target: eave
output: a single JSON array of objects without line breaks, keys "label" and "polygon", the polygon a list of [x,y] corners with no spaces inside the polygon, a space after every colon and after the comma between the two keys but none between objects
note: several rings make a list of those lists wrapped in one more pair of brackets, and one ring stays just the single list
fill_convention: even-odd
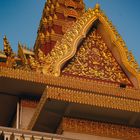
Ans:
[{"label": "eave", "polygon": [[[0,67],[0,113],[1,111],[0,118],[0,125],[3,126],[7,126],[7,127],[11,126],[15,117],[16,110],[17,104],[21,97],[22,98],[39,100],[46,86],[41,80],[40,76],[36,75],[38,74],[34,74],[31,72],[29,72],[21,70],[13,69],[4,67]],[[37,78],[38,76],[38,80]],[[40,83],[39,81],[40,79]]]},{"label": "eave", "polygon": [[[64,116],[77,118],[89,120],[93,120],[109,122],[114,123],[122,124],[139,127],[140,121],[138,117],[140,114],[140,100],[127,98],[116,96],[104,94],[104,92],[99,92],[97,91],[95,92],[79,90],[68,88],[64,88],[56,86],[47,86],[45,90],[39,103],[35,113],[28,127],[28,129],[33,130],[47,131],[53,133],[55,133],[58,127],[61,120]],[[124,89],[120,89],[119,91],[124,91],[126,90]],[[47,117],[47,121],[43,120]],[[117,114],[114,117],[113,114]],[[111,94],[111,88],[110,90],[109,94],[110,92]],[[99,88],[102,89],[102,86]],[[79,85],[81,84],[76,84]],[[134,120],[132,119],[135,118]]]},{"label": "eave", "polygon": [[[40,120],[40,115],[44,116],[49,112],[44,113],[44,107],[47,108],[54,107],[53,111],[55,108],[54,104],[59,107],[61,103],[60,109],[55,111],[58,112],[62,112],[57,116],[55,112],[49,113],[48,115],[55,116],[57,118],[50,117],[52,120],[52,122],[56,121],[57,122],[54,126],[53,130],[48,131],[54,132],[59,125],[59,123],[64,114],[63,113],[67,107],[72,105],[74,110],[77,106],[81,107],[77,110],[84,107],[88,109],[93,108],[102,110],[106,109],[115,112],[119,111],[121,115],[122,114],[126,114],[125,119],[128,119],[127,116],[134,116],[140,113],[140,90],[128,87],[122,88],[117,85],[109,84],[102,82],[100,82],[77,78],[62,76],[58,77],[50,76],[45,76],[42,74],[35,72],[1,67],[0,75],[1,83],[1,91],[4,91],[13,95],[19,96],[24,94],[28,96],[32,95],[34,96],[38,95],[42,96],[38,106],[28,129],[33,129],[35,125],[39,125],[38,121]],[[3,81],[9,81],[10,83],[8,85]],[[85,112],[82,112],[83,120]],[[79,117],[74,115],[73,117]],[[18,88],[20,91],[17,92]],[[45,93],[42,95],[43,91]],[[28,84],[28,88],[26,88],[27,86]],[[40,91],[37,89],[41,89]],[[133,121],[136,122],[137,120]],[[71,117],[73,116],[68,116]],[[88,119],[90,118],[85,118]],[[118,120],[121,121],[123,120]]]},{"label": "eave", "polygon": [[79,90],[89,92],[94,92],[106,95],[114,96],[115,97],[119,97],[136,100],[140,100],[140,90],[132,87],[121,88],[121,87],[115,84],[113,86],[112,82],[111,84],[102,82],[87,80],[89,79],[83,79],[71,77],[63,76],[57,77],[49,75],[44,75],[40,73],[32,71],[21,70],[17,69],[8,68],[4,67],[0,67],[0,76],[1,78],[17,80],[18,81],[23,81],[31,83],[41,84],[46,86],[48,85],[70,89]]}]

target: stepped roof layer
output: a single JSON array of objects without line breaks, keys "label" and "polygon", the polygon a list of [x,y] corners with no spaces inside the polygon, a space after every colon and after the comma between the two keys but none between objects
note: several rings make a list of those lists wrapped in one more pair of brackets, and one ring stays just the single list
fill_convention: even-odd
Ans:
[{"label": "stepped roof layer", "polygon": [[[94,9],[90,9],[80,18],[73,25],[64,35],[61,41],[58,41],[56,45],[48,55],[44,56],[44,64],[46,63],[48,65],[41,65],[43,74],[46,76],[46,81],[49,81],[49,83],[45,90],[39,103],[35,113],[29,125],[29,129],[51,132],[55,133],[63,116],[90,120],[103,121],[120,124],[132,126],[139,127],[139,119],[137,116],[134,122],[131,122],[129,116],[134,116],[140,112],[140,102],[139,97],[140,93],[139,86],[139,70],[132,54],[127,49],[124,42],[121,37],[117,32],[112,24],[100,9],[100,6],[97,4]],[[112,114],[120,114],[118,116]],[[46,115],[48,121],[45,120]]]},{"label": "stepped roof layer", "polygon": [[[39,46],[37,49],[37,53],[33,51],[28,49],[24,46],[19,43],[18,46],[18,56],[13,52],[8,39],[4,36],[4,51],[0,53],[0,63],[1,69],[5,67],[8,68],[12,68],[22,70],[26,73],[30,72],[44,74],[42,75],[63,76],[72,76],[76,77],[80,79],[86,78],[89,80],[104,82],[108,82],[114,84],[125,86],[133,87],[137,89],[140,87],[140,79],[139,68],[137,63],[132,53],[128,51],[126,46],[120,35],[117,32],[115,28],[105,15],[100,9],[100,6],[97,4],[94,9],[90,9],[80,18],[75,22],[72,27],[68,29],[61,40],[58,39],[55,47],[50,50],[46,56]],[[49,6],[53,7],[54,5],[59,7],[63,1],[53,2],[55,1],[47,1],[44,10],[47,10]],[[65,2],[65,9],[75,9],[77,12],[77,4]],[[83,6],[83,2],[80,2],[82,12]],[[45,16],[43,11],[42,18]],[[38,31],[42,32],[43,28]],[[50,17],[46,16],[45,18],[47,19]],[[42,19],[40,25],[42,25]],[[60,11],[64,14],[64,12]]]},{"label": "stepped roof layer", "polygon": [[[100,6],[97,4],[94,9],[90,9],[79,18],[73,25],[63,36],[62,40],[57,42],[55,46],[50,53],[46,56],[38,47],[38,51],[37,55],[34,51],[29,50],[25,47],[19,43],[18,48],[19,48],[17,56],[13,51],[8,40],[5,36],[4,39],[4,50],[1,54],[0,60],[1,70],[0,75],[2,77],[15,79],[46,84],[50,83],[51,79],[56,79],[51,83],[59,84],[56,78],[65,79],[74,79],[80,81],[85,81],[89,85],[89,81],[102,84],[107,84],[110,88],[110,84],[113,87],[123,87],[134,90],[139,89],[140,85],[140,77],[138,65],[135,60],[131,52],[128,51],[124,42],[121,37],[117,32],[115,28],[105,15],[100,9]],[[68,88],[70,83],[63,84]]]},{"label": "stepped roof layer", "polygon": [[85,7],[83,1],[83,0],[78,1],[76,0],[47,0],[46,4],[45,5],[40,23],[39,30],[38,28],[38,33],[36,41],[34,48],[36,53],[38,53],[38,49],[41,49],[44,53],[46,55],[53,49],[57,41],[60,40],[69,27],[85,12]]},{"label": "stepped roof layer", "polygon": [[[17,96],[21,93],[29,96],[42,96],[34,116],[29,126],[29,129],[37,129],[41,126],[41,130],[47,130],[51,132],[55,132],[63,115],[67,115],[69,117],[83,117],[83,119],[90,119],[85,114],[85,112],[93,116],[94,113],[102,120],[101,116],[106,114],[106,109],[110,114],[119,112],[120,116],[111,123],[121,123],[128,125],[139,127],[140,121],[138,117],[133,121],[129,120],[131,116],[135,117],[135,115],[140,113],[140,75],[139,68],[132,53],[128,51],[125,43],[105,14],[100,8],[99,4],[96,4],[95,8],[87,10],[84,14],[75,21],[71,27],[66,31],[64,35],[62,33],[61,39],[57,39],[57,43],[46,53],[40,46],[42,42],[35,43],[35,50],[33,51],[29,50],[19,43],[18,48],[18,56],[13,52],[8,39],[4,36],[4,51],[0,53],[0,81],[3,86],[0,87],[0,93],[7,93],[13,96]],[[86,107],[81,112],[80,116],[74,113],[70,114],[70,110],[65,110],[69,104],[72,112],[81,108]],[[41,117],[45,117],[46,113],[51,119],[52,123],[56,122],[54,126],[46,122],[41,123],[46,119],[41,119]],[[78,7],[73,3],[65,3],[65,7],[75,9]],[[104,114],[99,115],[97,109],[101,109]],[[105,116],[109,122],[111,116]],[[92,108],[94,108],[95,113],[91,112]],[[51,17],[45,17],[48,21]],[[45,35],[41,34],[44,40]],[[41,33],[45,29],[40,29]],[[45,127],[40,125],[44,123]],[[49,114],[46,109],[50,110]],[[10,83],[7,85],[3,84],[5,83]],[[54,36],[54,31],[51,32]],[[45,8],[47,9],[48,4]],[[53,5],[51,6],[54,10]],[[48,3],[53,1],[48,1]],[[60,3],[58,3],[59,7]]]}]

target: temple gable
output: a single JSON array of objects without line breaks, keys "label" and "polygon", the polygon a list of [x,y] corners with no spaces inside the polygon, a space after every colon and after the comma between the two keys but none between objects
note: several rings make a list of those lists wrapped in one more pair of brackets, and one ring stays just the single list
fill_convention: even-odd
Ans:
[{"label": "temple gable", "polygon": [[93,30],[89,32],[87,36],[79,46],[75,55],[64,67],[62,71],[62,74],[65,75],[83,78],[94,80],[101,81],[116,83],[120,84],[120,83],[128,85],[131,85],[131,83],[122,69],[120,65],[119,65],[103,39],[96,29],[91,29]]}]

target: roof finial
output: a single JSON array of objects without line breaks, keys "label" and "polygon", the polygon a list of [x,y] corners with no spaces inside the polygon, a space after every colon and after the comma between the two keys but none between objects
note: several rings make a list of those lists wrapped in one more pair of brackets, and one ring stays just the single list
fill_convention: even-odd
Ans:
[{"label": "roof finial", "polygon": [[12,49],[9,42],[8,41],[7,37],[5,35],[3,39],[4,51],[6,56],[11,56],[13,53]]},{"label": "roof finial", "polygon": [[96,11],[94,12],[99,12],[100,10],[100,6],[97,2],[94,9]]}]

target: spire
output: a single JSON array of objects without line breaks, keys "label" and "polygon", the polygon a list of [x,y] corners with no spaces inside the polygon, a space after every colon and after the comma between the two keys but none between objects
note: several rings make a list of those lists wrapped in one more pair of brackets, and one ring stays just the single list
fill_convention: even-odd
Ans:
[{"label": "spire", "polygon": [[4,52],[6,56],[11,56],[13,53],[12,49],[9,42],[8,41],[7,37],[5,36],[4,35],[3,42],[4,48]]},{"label": "spire", "polygon": [[57,41],[61,40],[62,37],[67,30],[76,20],[78,18],[85,12],[85,6],[83,2],[83,0],[47,0],[47,1],[45,4],[45,5],[39,27],[37,37],[34,48],[35,52],[38,53],[38,49],[40,49],[47,55],[52,49],[55,45]]}]

